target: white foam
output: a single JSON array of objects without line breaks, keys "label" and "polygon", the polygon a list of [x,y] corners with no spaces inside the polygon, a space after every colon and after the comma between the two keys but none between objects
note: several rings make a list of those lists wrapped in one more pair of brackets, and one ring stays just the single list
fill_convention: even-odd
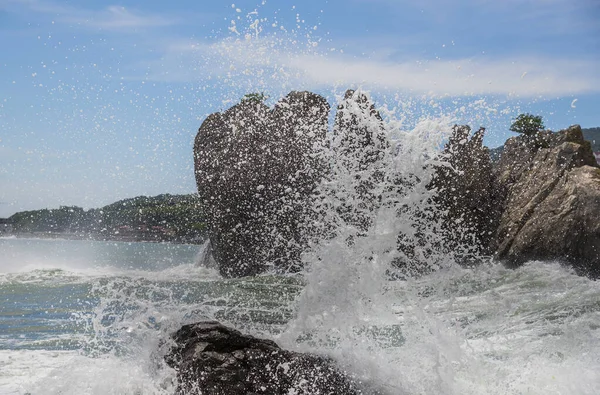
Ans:
[{"label": "white foam", "polygon": [[[476,269],[464,269],[454,264],[436,230],[436,220],[441,214],[428,202],[433,193],[427,187],[432,175],[432,164],[440,163],[437,154],[448,119],[424,121],[411,132],[395,132],[396,143],[377,165],[388,174],[399,173],[410,180],[402,194],[396,193],[387,200],[386,188],[395,184],[374,185],[374,196],[382,196],[382,204],[370,206],[373,223],[366,231],[357,231],[355,224],[338,215],[335,209],[327,212],[336,228],[332,238],[317,243],[313,250],[305,255],[307,285],[298,300],[297,316],[278,339],[285,346],[303,351],[324,352],[334,356],[347,369],[366,381],[383,387],[391,394],[597,394],[600,366],[600,283],[580,277],[556,263],[531,262],[518,270],[508,270],[498,264],[485,264]],[[322,194],[330,199],[330,206],[365,212],[355,187],[358,177],[351,156],[340,159],[335,155],[332,160],[333,177],[324,184]],[[434,273],[414,277],[408,276],[406,281],[390,281],[389,273],[395,271],[392,263],[397,254],[397,237],[399,233],[413,234],[418,230],[429,236],[422,244],[413,243],[422,273],[434,268]],[[336,148],[335,139],[329,146]],[[372,127],[368,120],[364,127]]]},{"label": "white foam", "polygon": [[[144,394],[174,394],[174,372],[163,364],[152,367],[148,361],[152,360],[147,355],[140,355],[138,360],[123,358],[111,355],[107,355],[100,358],[91,358],[83,356],[75,352],[25,351],[0,351],[0,393],[4,395],[20,394],[45,395],[63,395]],[[145,361],[142,357],[148,357]]]},{"label": "white foam", "polygon": [[[531,262],[521,268],[512,271],[500,265],[483,266],[474,270],[455,267],[425,276],[417,280],[391,282],[371,311],[358,309],[341,310],[334,321],[318,316],[320,322],[314,326],[309,323],[301,329],[312,328],[316,343],[287,341],[286,335],[279,339],[286,345],[303,351],[326,352],[335,357],[348,369],[366,380],[381,384],[392,394],[540,394],[597,394],[600,381],[600,283],[580,277],[557,263]],[[361,326],[384,327],[399,326],[404,342],[396,347],[377,340],[376,336],[347,330]],[[313,313],[307,319],[315,321],[317,308],[313,306]],[[319,303],[312,295],[305,295],[306,300]],[[341,301],[359,306],[367,302]],[[335,345],[324,340],[336,337]],[[342,282],[341,286],[353,286]]]}]

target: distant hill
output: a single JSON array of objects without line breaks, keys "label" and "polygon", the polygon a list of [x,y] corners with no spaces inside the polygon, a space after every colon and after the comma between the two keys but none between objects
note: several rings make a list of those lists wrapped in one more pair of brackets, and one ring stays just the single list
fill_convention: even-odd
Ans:
[{"label": "distant hill", "polygon": [[16,234],[38,234],[42,233],[55,234],[68,234],[86,236],[91,238],[137,240],[160,241],[182,241],[189,242],[200,241],[204,238],[205,226],[201,204],[197,195],[177,195],[164,194],[152,197],[142,196],[121,200],[98,209],[85,210],[76,206],[62,206],[57,209],[46,209],[20,212],[15,214],[8,219],[12,225],[12,232]]},{"label": "distant hill", "polygon": [[592,145],[592,150],[595,152],[600,152],[600,127],[595,127],[597,128],[590,128],[582,129],[583,134],[585,139],[589,141]]}]

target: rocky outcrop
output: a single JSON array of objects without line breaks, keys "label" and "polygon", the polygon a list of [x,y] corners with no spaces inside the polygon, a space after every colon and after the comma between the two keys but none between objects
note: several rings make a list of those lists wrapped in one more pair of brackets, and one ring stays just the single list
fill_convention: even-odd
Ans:
[{"label": "rocky outcrop", "polygon": [[301,252],[306,242],[302,226],[307,211],[307,200],[321,175],[323,169],[315,155],[324,140],[327,129],[329,106],[324,97],[308,92],[292,92],[270,109],[259,100],[251,99],[245,100],[224,112],[212,114],[203,122],[197,134],[194,147],[195,171],[199,194],[205,208],[212,251],[222,275],[229,277],[254,275],[263,271],[269,266],[288,271],[297,269]]},{"label": "rocky outcrop", "polygon": [[442,156],[445,161],[444,166],[438,166],[431,187],[437,188],[436,203],[446,212],[443,224],[445,242],[451,250],[464,255],[478,255],[489,252],[488,247],[491,239],[496,229],[500,215],[498,193],[494,180],[489,150],[483,144],[485,129],[481,128],[470,137],[470,126],[461,126],[455,125],[451,136],[444,149]]},{"label": "rocky outcrop", "polygon": [[589,145],[583,138],[580,127],[576,125],[555,134],[544,133],[543,143],[533,147],[521,137],[510,139],[505,146],[502,156],[496,168],[497,183],[504,196],[503,211],[492,246],[497,258],[516,265],[532,259],[560,259],[593,276],[600,274],[600,225],[598,221],[600,211],[600,171]]},{"label": "rocky outcrop", "polygon": [[[373,212],[380,202],[382,189],[378,187],[388,175],[384,156],[389,155],[390,144],[385,130],[383,120],[373,103],[366,94],[359,91],[347,90],[343,101],[338,105],[334,125],[331,151],[335,159],[330,173],[334,178],[345,182],[345,200],[340,201],[335,209],[346,224],[355,227],[359,234],[366,231],[372,224],[373,218]],[[331,194],[339,195],[339,185]]]},{"label": "rocky outcrop", "polygon": [[[342,226],[348,243],[365,234],[374,222],[373,214],[382,204],[383,196],[404,196],[418,181],[412,174],[396,174],[384,121],[366,94],[349,90],[337,109],[331,138],[326,141],[329,107],[324,97],[308,92],[292,92],[270,109],[257,99],[245,100],[224,112],[210,115],[199,129],[194,148],[196,180],[208,224],[212,255],[223,276],[232,277],[255,275],[273,268],[283,271],[299,271],[301,253],[316,241],[330,239]],[[455,256],[464,263],[479,261],[482,254],[491,254],[514,265],[533,259],[562,259],[589,273],[600,273],[599,237],[594,220],[598,196],[596,160],[578,125],[556,133],[547,131],[510,138],[493,164],[488,149],[483,146],[483,127],[470,138],[470,128],[456,125],[442,155],[446,163],[437,167],[436,174],[429,187],[437,190],[437,197],[421,203],[423,207],[398,207],[398,213],[412,220],[407,231],[398,235],[396,267],[421,269],[423,261],[431,264],[436,253],[444,258]]]},{"label": "rocky outcrop", "polygon": [[[323,220],[327,212],[335,211],[345,224],[354,226],[358,233],[363,232],[371,225],[373,211],[379,203],[381,191],[374,187],[386,177],[384,159],[389,153],[390,146],[381,117],[365,93],[348,90],[342,103],[338,106],[331,141],[325,139],[328,123],[329,106],[323,97],[307,92],[291,92],[271,110],[258,100],[246,100],[224,112],[210,115],[200,127],[195,143],[195,171],[199,194],[205,206],[212,255],[223,275],[229,277],[254,275],[273,267],[285,271],[299,269],[300,255],[310,241],[325,239],[333,235],[335,225]],[[352,190],[347,192],[353,199],[339,200],[332,208],[330,201],[337,199],[338,189],[331,191],[321,190],[314,194],[317,185],[325,176],[339,177],[341,173],[349,176]],[[328,143],[327,150],[321,149]]]},{"label": "rocky outcrop", "polygon": [[317,395],[334,394],[339,395],[378,394],[376,391],[365,392],[360,383],[352,379],[350,375],[338,369],[332,360],[325,357],[309,354],[304,354],[281,349],[275,342],[246,335],[213,321],[209,321],[184,326],[174,334],[175,347],[167,357],[167,363],[178,371],[178,394],[227,395],[256,395],[260,394],[277,395]]}]

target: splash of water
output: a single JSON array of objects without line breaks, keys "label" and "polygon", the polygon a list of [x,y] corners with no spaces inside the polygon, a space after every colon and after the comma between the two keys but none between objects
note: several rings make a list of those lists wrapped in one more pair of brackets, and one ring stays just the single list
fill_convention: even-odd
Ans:
[{"label": "splash of water", "polygon": [[348,93],[338,107],[334,129],[322,155],[330,171],[317,189],[314,209],[320,230],[319,235],[304,256],[307,285],[299,298],[295,317],[279,340],[291,347],[320,352],[326,350],[346,362],[350,369],[362,375],[363,380],[389,384],[397,390],[396,381],[384,376],[380,358],[385,354],[393,359],[396,347],[404,347],[405,337],[400,328],[403,319],[397,314],[395,291],[407,281],[393,281],[400,278],[410,281],[415,275],[452,267],[453,257],[445,250],[440,225],[441,213],[431,201],[435,192],[428,187],[440,162],[439,149],[450,130],[449,118],[423,120],[412,130],[403,130],[402,124],[393,118],[383,118],[375,109],[367,93],[359,91]]}]

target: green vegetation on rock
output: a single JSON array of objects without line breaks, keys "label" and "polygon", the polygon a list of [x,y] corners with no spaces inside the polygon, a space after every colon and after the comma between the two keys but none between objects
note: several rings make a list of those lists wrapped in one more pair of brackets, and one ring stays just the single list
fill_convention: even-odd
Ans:
[{"label": "green vegetation on rock", "polygon": [[245,94],[241,101],[251,101],[261,103],[268,99],[268,96],[265,95],[264,92],[257,92],[253,93]]},{"label": "green vegetation on rock", "polygon": [[510,130],[514,132],[521,133],[528,136],[532,136],[543,130],[544,126],[543,121],[541,116],[537,116],[527,113],[525,114],[520,114],[511,125]]}]

